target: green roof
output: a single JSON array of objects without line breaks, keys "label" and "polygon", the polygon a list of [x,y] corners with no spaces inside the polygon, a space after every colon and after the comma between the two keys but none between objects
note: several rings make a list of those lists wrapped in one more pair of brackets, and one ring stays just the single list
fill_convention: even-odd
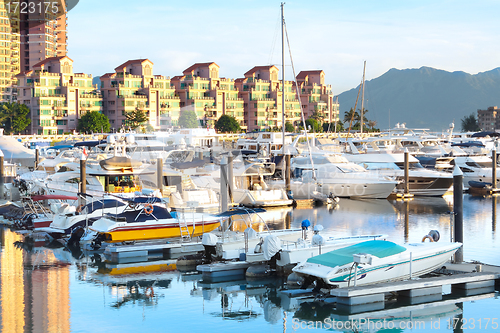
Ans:
[{"label": "green roof", "polygon": [[371,240],[328,252],[308,259],[307,262],[332,267],[341,266],[353,262],[353,255],[356,254],[363,253],[370,254],[379,258],[383,258],[406,251],[405,247],[396,244],[392,242],[380,240]]}]

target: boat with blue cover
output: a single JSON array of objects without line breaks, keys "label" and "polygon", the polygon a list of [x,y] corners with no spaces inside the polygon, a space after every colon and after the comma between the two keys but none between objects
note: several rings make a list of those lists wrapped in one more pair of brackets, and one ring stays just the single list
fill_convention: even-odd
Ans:
[{"label": "boat with blue cover", "polygon": [[[304,278],[304,288],[314,282],[317,288],[338,288],[364,284],[368,284],[404,280],[413,277],[417,277],[431,272],[442,266],[462,245],[461,243],[448,243],[428,242],[403,244],[399,245],[390,241],[378,240],[371,240],[332,251],[310,258],[293,268],[293,272]],[[427,236],[423,240],[433,237]]]}]

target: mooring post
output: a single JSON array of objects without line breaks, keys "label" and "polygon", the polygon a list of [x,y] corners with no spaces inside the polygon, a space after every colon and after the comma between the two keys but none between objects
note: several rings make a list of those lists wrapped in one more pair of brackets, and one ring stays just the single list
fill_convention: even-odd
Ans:
[{"label": "mooring post", "polygon": [[234,158],[231,152],[229,152],[228,157],[227,173],[228,179],[227,181],[229,194],[229,199],[232,204],[234,202],[233,195],[234,186],[233,181],[233,160]]},{"label": "mooring post", "polygon": [[4,176],[4,155],[2,150],[0,150],[0,200],[3,200],[4,196],[4,181],[5,183]]},{"label": "mooring post", "polygon": [[162,197],[164,196],[163,179],[163,160],[162,158],[158,158],[157,161],[157,186],[160,191]]},{"label": "mooring post", "polygon": [[492,187],[494,191],[497,187],[497,162],[496,147],[494,146],[491,151],[492,165]]},{"label": "mooring post", "polygon": [[[456,165],[453,174],[454,181],[453,184],[454,189],[453,192],[453,204],[454,224],[453,228],[454,232],[454,241],[457,242],[463,243],[463,174],[459,167]],[[459,263],[463,262],[463,245],[455,252],[454,263]]]},{"label": "mooring post", "polygon": [[410,193],[409,188],[409,152],[407,148],[405,148],[404,153],[404,195],[408,195]]},{"label": "mooring post", "polygon": [[39,163],[39,148],[36,148],[35,151],[35,171],[38,167]]},{"label": "mooring post", "polygon": [[228,210],[228,201],[227,180],[227,157],[224,156],[221,160],[220,169],[220,198],[219,196],[220,202],[220,212],[222,213]]},{"label": "mooring post", "polygon": [[[86,194],[86,160],[84,159],[80,159],[80,192],[84,194]],[[85,204],[85,199],[81,198],[80,199],[80,204],[83,205]]]},{"label": "mooring post", "polygon": [[291,161],[291,156],[288,152],[284,157],[285,157],[285,185],[287,196],[289,192],[290,191],[291,173],[290,165]]}]

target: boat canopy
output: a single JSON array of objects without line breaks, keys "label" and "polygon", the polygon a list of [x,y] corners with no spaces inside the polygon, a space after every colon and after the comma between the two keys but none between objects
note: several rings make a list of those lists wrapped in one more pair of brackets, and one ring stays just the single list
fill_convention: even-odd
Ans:
[{"label": "boat canopy", "polygon": [[73,196],[61,195],[32,195],[31,198],[33,201],[50,200],[50,199],[57,200],[78,200],[78,197]]},{"label": "boat canopy", "polygon": [[336,250],[313,257],[308,259],[307,262],[321,265],[329,267],[333,267],[342,266],[353,262],[353,254],[365,253],[370,254],[379,258],[383,258],[404,252],[406,248],[389,241],[377,240],[371,240]]}]

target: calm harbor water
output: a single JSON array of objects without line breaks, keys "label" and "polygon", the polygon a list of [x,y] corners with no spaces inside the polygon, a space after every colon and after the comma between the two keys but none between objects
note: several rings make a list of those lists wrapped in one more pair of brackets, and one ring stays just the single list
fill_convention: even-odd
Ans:
[{"label": "calm harbor water", "polygon": [[[421,332],[500,331],[500,300],[497,293],[493,293],[440,303],[436,306],[417,306],[399,311],[396,305],[388,305],[392,312],[349,315],[336,310],[332,305],[319,301],[299,304],[296,299],[290,299],[277,292],[281,287],[281,280],[211,282],[203,281],[200,275],[169,270],[161,264],[150,266],[149,272],[138,273],[141,269],[130,267],[120,271],[116,265],[101,263],[90,255],[77,259],[67,251],[23,243],[23,237],[7,229],[0,229],[1,252],[0,256],[0,321],[3,332],[210,332],[291,332],[308,330],[350,332],[357,331],[377,332],[386,329],[395,332]],[[302,220],[309,219],[313,225],[322,224],[327,232],[340,236],[362,234],[385,233],[395,242],[419,242],[432,228],[440,231],[442,240],[450,239],[450,213],[452,206],[452,197],[446,198],[416,198],[409,202],[381,200],[341,200],[336,210],[323,207],[311,209],[277,210],[264,214],[273,228],[299,227]],[[500,266],[500,242],[497,232],[497,198],[464,196],[464,256],[467,261],[474,260]],[[462,318],[463,329],[452,325],[458,318]],[[366,322],[366,317],[374,320]]]}]

